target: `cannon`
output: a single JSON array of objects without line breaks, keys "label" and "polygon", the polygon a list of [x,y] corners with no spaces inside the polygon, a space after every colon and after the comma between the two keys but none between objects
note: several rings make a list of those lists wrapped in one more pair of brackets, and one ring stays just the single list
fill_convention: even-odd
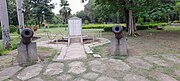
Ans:
[{"label": "cannon", "polygon": [[24,28],[21,33],[21,38],[22,36],[21,41],[22,43],[26,45],[27,45],[31,43],[31,38],[32,38],[34,33],[33,32],[30,28]]},{"label": "cannon", "polygon": [[123,31],[123,27],[122,27],[119,25],[115,25],[112,29],[112,30],[115,35],[115,37],[118,41],[119,40],[123,37],[122,32]]},{"label": "cannon", "polygon": [[36,61],[38,61],[38,57],[39,58],[37,54],[37,49],[36,42],[31,42],[31,38],[32,38],[34,33],[33,32],[30,28],[24,28],[21,33],[21,38],[20,45],[19,43],[17,48],[18,50],[18,54],[16,59],[18,63],[19,64],[23,64],[30,63]]},{"label": "cannon", "polygon": [[115,25],[112,29],[112,30],[115,35],[115,37],[112,37],[111,40],[111,54],[114,55],[128,55],[127,52],[127,43],[126,38],[123,34],[123,27],[122,27],[119,25]]}]

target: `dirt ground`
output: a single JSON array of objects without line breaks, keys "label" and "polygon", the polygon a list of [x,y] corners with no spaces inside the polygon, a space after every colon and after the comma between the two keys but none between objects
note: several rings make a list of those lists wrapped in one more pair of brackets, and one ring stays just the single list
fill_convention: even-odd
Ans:
[{"label": "dirt ground", "polygon": [[[128,51],[129,55],[149,55],[166,54],[180,54],[180,27],[165,27],[164,30],[148,30],[138,31],[139,34],[141,34],[141,36],[135,37],[131,37],[127,36],[128,42]],[[95,48],[94,51],[95,51],[103,56],[106,56],[110,54],[110,50],[111,48],[110,44],[106,44],[108,45],[103,45],[105,46]],[[112,39],[110,38],[114,36],[115,35],[111,32],[103,32],[103,37],[107,38],[108,39]]]}]

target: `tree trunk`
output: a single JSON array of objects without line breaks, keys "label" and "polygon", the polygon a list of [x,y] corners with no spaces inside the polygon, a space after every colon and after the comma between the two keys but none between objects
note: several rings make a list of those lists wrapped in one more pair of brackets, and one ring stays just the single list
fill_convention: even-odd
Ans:
[{"label": "tree trunk", "polygon": [[20,33],[21,34],[22,29],[23,31],[24,25],[24,15],[22,7],[23,6],[22,3],[23,5],[23,0],[16,0],[17,12],[19,25]]},{"label": "tree trunk", "polygon": [[10,42],[10,37],[9,32],[10,34],[9,27],[9,22],[8,18],[7,5],[6,0],[1,0],[0,3],[0,17],[1,21],[2,33],[2,43],[3,49],[9,49],[11,47]]},{"label": "tree trunk", "polygon": [[119,10],[117,13],[117,24],[121,23],[120,22],[119,17]]},{"label": "tree trunk", "polygon": [[129,11],[127,10],[125,10],[125,14],[126,24],[126,32],[128,32],[129,26]]},{"label": "tree trunk", "polygon": [[134,16],[133,18],[133,14],[132,10],[129,10],[129,20],[128,24],[129,22],[128,26],[129,24],[128,30],[128,34],[132,36],[136,36],[136,24]]}]

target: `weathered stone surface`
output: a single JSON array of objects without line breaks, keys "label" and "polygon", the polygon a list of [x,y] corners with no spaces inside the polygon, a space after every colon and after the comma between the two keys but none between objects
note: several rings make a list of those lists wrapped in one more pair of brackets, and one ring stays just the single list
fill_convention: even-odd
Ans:
[{"label": "weathered stone surface", "polygon": [[86,71],[86,69],[83,62],[77,61],[73,62],[69,64],[68,63],[70,70],[68,71],[69,73],[80,74]]},{"label": "weathered stone surface", "polygon": [[104,76],[100,77],[95,81],[118,81],[118,80],[108,77]]},{"label": "weathered stone surface", "polygon": [[130,74],[128,74],[122,79],[125,81],[149,81],[149,80],[142,76]]},{"label": "weathered stone surface", "polygon": [[23,68],[19,66],[12,66],[14,67],[10,67],[5,69],[0,72],[0,81],[6,80],[7,79],[11,77],[20,70]]},{"label": "weathered stone surface", "polygon": [[171,65],[167,62],[163,60],[159,59],[161,58],[151,56],[147,56],[145,57],[144,58],[144,59],[149,61],[151,63],[157,64],[157,65],[166,67],[170,67]]},{"label": "weathered stone surface", "polygon": [[87,54],[92,54],[93,52],[88,45],[84,45],[84,48]]},{"label": "weathered stone surface", "polygon": [[74,77],[68,74],[64,74],[62,75],[61,75],[57,77],[58,81],[68,81]]},{"label": "weathered stone surface", "polygon": [[78,78],[74,80],[72,81],[88,81],[88,80],[80,78]]},{"label": "weathered stone surface", "polygon": [[[119,40],[118,40],[114,37],[112,37],[111,40],[111,54],[114,55],[128,55],[127,50],[127,42],[125,37],[124,37]],[[118,43],[119,41],[119,45]]]},{"label": "weathered stone surface", "polygon": [[172,55],[162,55],[163,57],[164,58],[174,62],[175,63],[180,63],[180,58],[176,56]]},{"label": "weathered stone surface", "polygon": [[94,61],[90,61],[89,63],[91,70],[97,72],[101,73],[105,72],[107,68],[106,65],[99,60],[92,60]]},{"label": "weathered stone surface", "polygon": [[34,42],[29,44],[28,43],[28,48],[25,44],[21,43],[19,44],[17,50],[18,48],[18,52],[17,59],[16,59],[19,64],[23,64],[32,62],[37,61],[38,61],[37,50],[36,43]]},{"label": "weathered stone surface", "polygon": [[178,76],[180,76],[180,70],[176,70],[174,73]]},{"label": "weathered stone surface", "polygon": [[99,74],[91,72],[89,73],[87,73],[83,75],[84,78],[92,80],[96,79],[99,75]]},{"label": "weathered stone surface", "polygon": [[97,54],[93,54],[94,57],[97,58],[101,58],[101,55]]},{"label": "weathered stone surface", "polygon": [[37,65],[33,65],[26,68],[20,72],[17,76],[18,79],[22,80],[26,80],[34,77],[40,74],[41,70],[42,70],[43,66],[39,64],[35,64]]},{"label": "weathered stone surface", "polygon": [[153,67],[153,66],[146,62],[140,59],[133,57],[128,57],[126,61],[133,65],[134,66],[138,68],[145,69],[149,69]]},{"label": "weathered stone surface", "polygon": [[110,69],[121,71],[125,71],[130,69],[132,67],[128,67],[130,66],[121,60],[111,59],[110,59],[106,61],[105,62],[107,67]]},{"label": "weathered stone surface", "polygon": [[42,74],[47,75],[51,75],[49,76],[56,75],[57,75],[63,72],[64,64],[62,63],[53,63],[48,65],[46,71]]},{"label": "weathered stone surface", "polygon": [[159,81],[178,81],[176,79],[172,78],[172,77],[167,75],[160,72],[155,72],[154,74],[156,79]]},{"label": "weathered stone surface", "polygon": [[83,45],[79,43],[72,43],[71,45],[67,47],[63,47],[61,53],[58,57],[53,60],[55,61],[61,61],[74,60],[85,59],[86,57],[85,51]]},{"label": "weathered stone surface", "polygon": [[28,80],[29,81],[44,81],[40,78],[36,78]]},{"label": "weathered stone surface", "polygon": [[0,56],[0,70],[1,70],[6,67],[10,67],[12,63],[13,59],[13,56],[9,55],[3,55],[5,56]]}]

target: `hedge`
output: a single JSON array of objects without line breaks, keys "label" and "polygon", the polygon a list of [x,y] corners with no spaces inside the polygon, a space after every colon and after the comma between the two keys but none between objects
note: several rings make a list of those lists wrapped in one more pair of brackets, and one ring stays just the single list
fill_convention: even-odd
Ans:
[{"label": "hedge", "polygon": [[[116,24],[88,24],[90,25],[85,25],[81,28],[86,29],[102,29],[112,27]],[[125,27],[125,25],[123,24],[119,24],[123,27]]]},{"label": "hedge", "polygon": [[48,27],[49,28],[53,28],[64,27],[68,27],[68,25],[66,24],[61,24],[53,25],[55,24],[51,24],[47,25]]},{"label": "hedge", "polygon": [[[157,28],[159,26],[167,26],[169,24],[165,23],[158,23],[156,24],[152,24],[138,25],[136,26],[137,30],[145,30],[150,28],[153,29]],[[105,31],[112,31],[112,27],[115,25],[109,27],[105,27],[104,30]],[[125,25],[122,26],[124,30],[126,29]]]}]

